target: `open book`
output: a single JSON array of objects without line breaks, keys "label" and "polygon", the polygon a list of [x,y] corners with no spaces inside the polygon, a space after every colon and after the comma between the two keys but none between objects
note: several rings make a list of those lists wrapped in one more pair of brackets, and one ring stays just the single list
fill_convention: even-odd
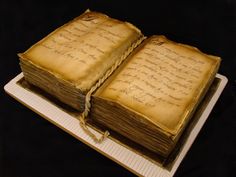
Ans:
[{"label": "open book", "polygon": [[40,88],[66,104],[81,112],[85,110],[88,114],[88,120],[93,124],[97,124],[106,130],[110,130],[158,155],[163,159],[167,159],[173,150],[187,125],[190,121],[193,114],[212,82],[220,65],[220,58],[202,53],[196,48],[186,45],[173,42],[162,36],[155,35],[145,39],[141,32],[138,28],[127,22],[123,22],[109,17],[101,13],[86,11],[85,13],[59,28],[34,45],[24,53],[19,54],[21,67],[26,81]]}]

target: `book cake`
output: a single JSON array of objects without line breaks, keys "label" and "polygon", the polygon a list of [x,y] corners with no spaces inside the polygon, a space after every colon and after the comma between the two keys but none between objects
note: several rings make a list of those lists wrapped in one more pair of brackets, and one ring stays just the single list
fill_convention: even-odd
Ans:
[{"label": "book cake", "polygon": [[174,42],[161,35],[156,35],[146,38],[137,27],[129,23],[114,19],[97,12],[86,11],[86,12],[56,30],[31,47],[26,52],[19,54],[21,67],[25,79],[28,83],[40,88],[62,102],[68,105],[82,114],[86,120],[83,124],[92,124],[119,135],[125,139],[138,145],[159,156],[164,161],[169,158],[197,108],[213,81],[220,65],[220,57],[204,54],[196,48],[191,46]]}]

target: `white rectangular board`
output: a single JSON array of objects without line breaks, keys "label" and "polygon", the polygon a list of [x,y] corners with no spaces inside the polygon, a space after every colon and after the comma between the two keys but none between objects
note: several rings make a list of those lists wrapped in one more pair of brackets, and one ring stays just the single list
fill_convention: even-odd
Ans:
[{"label": "white rectangular board", "polygon": [[[174,174],[193,143],[199,132],[209,115],[223,90],[227,82],[227,78],[219,74],[215,76],[220,79],[219,85],[217,88],[198,121],[194,126],[182,147],[174,162],[172,168],[168,170],[159,165],[153,161],[139,154],[116,141],[109,138],[103,142],[99,144],[94,142],[83,130],[80,126],[79,120],[64,111],[49,101],[40,96],[35,93],[28,90],[24,88],[20,85],[16,83],[23,78],[23,73],[21,73],[4,86],[4,88],[7,93],[14,98],[55,125],[62,129],[76,138],[107,157],[121,165],[132,172],[140,176],[161,177],[172,177]],[[89,128],[95,135],[99,136],[101,134],[93,129]]]}]

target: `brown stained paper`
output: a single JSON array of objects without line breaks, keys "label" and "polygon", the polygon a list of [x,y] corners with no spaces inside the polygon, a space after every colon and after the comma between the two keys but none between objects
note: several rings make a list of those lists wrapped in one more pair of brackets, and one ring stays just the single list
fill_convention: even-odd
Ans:
[{"label": "brown stained paper", "polygon": [[163,37],[158,36],[150,38],[147,43],[140,48],[138,52],[134,54],[126,64],[101,93],[101,97],[115,101],[134,110],[162,128],[172,133],[176,133],[184,120],[194,107],[193,103],[198,99],[202,89],[207,80],[209,80],[214,69],[219,62],[218,58],[213,58],[199,53],[196,49],[191,49],[182,45],[177,45],[168,41]]},{"label": "brown stained paper", "polygon": [[95,83],[98,79],[102,77],[106,70],[110,68],[120,57],[131,44],[141,35],[140,31],[130,24],[116,20],[102,14],[94,12],[88,12],[68,23],[55,31],[25,52],[21,57],[26,59],[47,70],[62,79],[72,82],[76,87],[82,91],[89,90]]}]

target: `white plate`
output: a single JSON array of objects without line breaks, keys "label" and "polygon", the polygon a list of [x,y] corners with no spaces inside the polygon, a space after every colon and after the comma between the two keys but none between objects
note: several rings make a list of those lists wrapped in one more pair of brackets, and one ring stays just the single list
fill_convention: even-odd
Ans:
[{"label": "white plate", "polygon": [[[177,156],[171,169],[168,170],[160,166],[156,163],[135,152],[119,143],[108,138],[104,142],[100,144],[96,143],[84,132],[80,126],[79,121],[74,117],[65,112],[55,105],[54,105],[49,101],[44,99],[38,95],[24,88],[16,83],[23,78],[23,74],[21,73],[4,86],[6,92],[20,102],[40,115],[49,121],[62,129],[76,138],[102,154],[116,162],[132,172],[140,176],[172,177],[176,171],[184,157],[194,141],[196,137],[210,113],[218,99],[224,88],[227,82],[227,78],[219,74],[215,76],[221,80],[217,89],[206,107],[198,121],[194,126],[181,150]],[[92,132],[99,136],[100,133],[90,128]]]}]

